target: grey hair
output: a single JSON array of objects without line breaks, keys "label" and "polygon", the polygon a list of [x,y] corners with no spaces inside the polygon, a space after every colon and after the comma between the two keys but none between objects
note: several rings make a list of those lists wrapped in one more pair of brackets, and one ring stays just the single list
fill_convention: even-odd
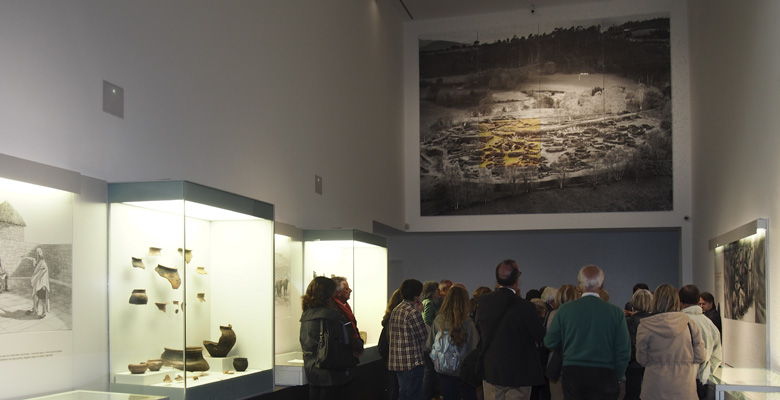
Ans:
[{"label": "grey hair", "polygon": [[[605,275],[603,270],[597,266],[592,264],[584,266],[579,270],[577,279],[580,287],[586,291],[590,291],[598,289],[602,287],[605,279]],[[585,270],[590,270],[596,272],[595,276],[586,276]]]},{"label": "grey hair", "polygon": [[546,287],[542,293],[541,294],[541,299],[547,303],[548,304],[552,305],[555,301],[558,290],[557,288],[551,287]]}]

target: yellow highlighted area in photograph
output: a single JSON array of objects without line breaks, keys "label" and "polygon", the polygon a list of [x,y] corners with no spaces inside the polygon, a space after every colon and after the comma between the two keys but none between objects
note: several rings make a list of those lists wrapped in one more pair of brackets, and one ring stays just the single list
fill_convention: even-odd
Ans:
[{"label": "yellow highlighted area in photograph", "polygon": [[537,118],[523,118],[519,119],[500,119],[479,123],[479,134],[484,144],[481,150],[481,168],[487,168],[495,166],[538,166],[541,160],[541,120]]}]

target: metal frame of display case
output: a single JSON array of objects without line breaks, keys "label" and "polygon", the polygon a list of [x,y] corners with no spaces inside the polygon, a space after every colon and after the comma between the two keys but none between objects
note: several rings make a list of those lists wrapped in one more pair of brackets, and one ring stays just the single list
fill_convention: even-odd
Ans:
[{"label": "metal frame of display case", "polygon": [[780,393],[780,375],[769,370],[761,368],[738,368],[722,367],[712,375],[711,379],[715,384],[715,400],[726,400],[726,392],[748,392],[771,393]]},{"label": "metal frame of display case", "polygon": [[[265,220],[273,226],[274,212],[273,205],[232,193],[186,181],[155,181],[149,182],[109,183],[108,194],[109,210],[116,203],[148,202],[171,200],[186,202],[192,202]],[[144,384],[115,383],[116,375],[112,362],[111,380],[110,384],[111,390],[164,395],[174,399],[238,399],[273,391],[273,320],[270,320],[270,349],[269,360],[259,362],[264,363],[270,362],[270,366],[266,369],[243,375],[236,374],[222,379],[200,383],[192,386],[176,387],[161,387]],[[186,315],[190,307],[185,311],[182,302],[182,344],[188,345],[187,332],[191,323]],[[181,278],[183,282],[182,301],[187,302],[186,273]],[[273,295],[269,288],[268,303],[273,307]],[[189,246],[183,226],[183,246]],[[191,216],[184,212],[182,218],[183,224]],[[186,378],[191,372],[178,371]],[[273,269],[273,254],[268,254]],[[247,340],[263,340],[256,336]],[[109,338],[113,341],[113,335],[109,330]],[[109,233],[109,244],[113,240]],[[273,235],[269,240],[272,247]],[[109,281],[113,280],[109,272]],[[212,337],[206,339],[213,340],[217,338]],[[183,268],[186,272],[186,261]],[[262,315],[256,317],[261,320]],[[212,373],[214,367],[210,365]]]}]

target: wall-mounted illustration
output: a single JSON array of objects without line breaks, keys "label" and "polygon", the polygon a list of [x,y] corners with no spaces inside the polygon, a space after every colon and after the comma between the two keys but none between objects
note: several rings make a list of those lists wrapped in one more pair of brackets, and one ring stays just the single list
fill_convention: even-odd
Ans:
[{"label": "wall-mounted illustration", "polygon": [[22,332],[68,330],[72,329],[72,243],[73,193],[0,178],[0,334]]},{"label": "wall-mounted illustration", "polygon": [[710,247],[715,252],[715,297],[722,313],[722,335],[725,363],[734,367],[766,367],[769,347],[767,339],[767,265],[765,244],[767,223],[766,219],[758,219],[711,240]]},{"label": "wall-mounted illustration", "polygon": [[422,35],[419,39],[420,135],[420,204],[422,216],[534,213],[651,211],[673,210],[670,19],[667,14],[496,28],[474,31]]}]

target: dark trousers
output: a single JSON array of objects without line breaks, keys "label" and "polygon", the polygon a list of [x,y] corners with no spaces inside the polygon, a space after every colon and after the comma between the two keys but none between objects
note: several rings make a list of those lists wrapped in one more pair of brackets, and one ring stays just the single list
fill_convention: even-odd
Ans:
[{"label": "dark trousers", "polygon": [[348,384],[343,385],[335,386],[317,386],[309,385],[309,400],[342,400],[347,398],[347,388]]},{"label": "dark trousers", "polygon": [[476,400],[476,389],[458,377],[442,374],[437,374],[440,386],[440,391],[444,398],[444,400]]},{"label": "dark trousers", "polygon": [[422,383],[423,387],[423,395],[426,400],[434,397],[439,394],[439,390],[438,375],[434,368],[433,363],[428,354],[424,354],[423,360],[424,362],[424,371]]},{"label": "dark trousers", "polygon": [[396,374],[398,379],[399,389],[399,400],[424,400],[423,391],[423,383],[422,385],[424,371],[424,367],[421,365],[407,371],[397,371]]},{"label": "dark trousers", "polygon": [[396,373],[392,371],[386,371],[386,379],[384,392],[385,394],[384,400],[398,400],[399,390],[398,383],[398,379]]},{"label": "dark trousers", "polygon": [[565,400],[617,400],[619,393],[619,385],[614,369],[606,368],[575,366],[563,366],[561,379]]},{"label": "dark trousers", "polygon": [[644,368],[635,368],[629,367],[626,371],[626,392],[624,400],[639,400],[640,398],[641,389],[643,378]]}]

